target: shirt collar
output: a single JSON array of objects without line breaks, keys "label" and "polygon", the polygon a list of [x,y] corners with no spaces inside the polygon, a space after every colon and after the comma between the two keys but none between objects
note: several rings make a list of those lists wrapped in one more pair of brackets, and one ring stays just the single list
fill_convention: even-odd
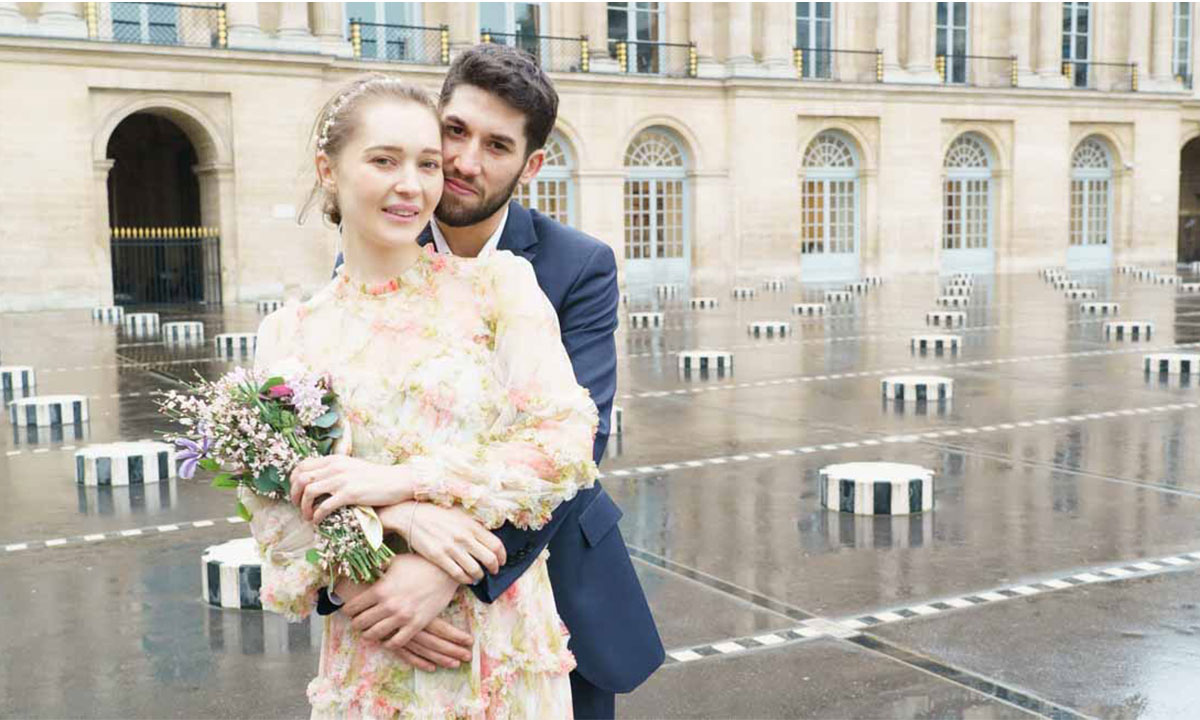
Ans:
[{"label": "shirt collar", "polygon": [[[479,258],[489,255],[496,250],[508,220],[509,212],[506,204],[503,216],[494,232],[489,238],[479,253]],[[430,224],[436,251],[440,254],[452,255],[453,254],[435,218]]]}]

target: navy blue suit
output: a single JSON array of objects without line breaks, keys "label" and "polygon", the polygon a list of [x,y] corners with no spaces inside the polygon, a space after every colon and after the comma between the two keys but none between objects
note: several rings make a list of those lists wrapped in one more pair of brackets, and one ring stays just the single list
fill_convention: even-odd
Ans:
[{"label": "navy blue suit", "polygon": [[[471,588],[480,600],[491,603],[515,581],[548,545],[550,553],[548,568],[558,611],[571,634],[570,647],[578,663],[572,679],[576,718],[611,717],[614,693],[628,693],[642,683],[664,660],[664,649],[617,524],[622,512],[597,481],[595,486],[556,508],[551,521],[540,531],[525,531],[508,524],[495,532],[506,547],[508,562],[495,577],[490,575]],[[594,443],[594,460],[599,464],[606,448],[617,375],[614,337],[619,299],[615,258],[610,246],[511,201],[507,221],[498,246],[531,262],[539,284],[557,312],[564,343],[579,383],[589,390],[599,412],[599,426]],[[422,245],[433,240],[428,227],[421,236]]]}]

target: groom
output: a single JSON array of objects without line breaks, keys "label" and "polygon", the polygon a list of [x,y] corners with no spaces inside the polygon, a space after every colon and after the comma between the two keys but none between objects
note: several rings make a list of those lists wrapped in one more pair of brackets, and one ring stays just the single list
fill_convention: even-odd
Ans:
[{"label": "groom", "polygon": [[[594,443],[594,459],[599,463],[605,451],[616,384],[616,358],[613,332],[617,326],[618,290],[614,253],[607,245],[510,200],[516,187],[535,178],[545,159],[543,147],[556,121],[558,97],[549,79],[528,55],[507,46],[484,44],[464,52],[450,67],[439,97],[443,124],[444,192],[433,221],[420,238],[423,245],[433,241],[438,252],[473,258],[500,249],[522,256],[532,264],[541,287],[558,314],[564,344],[580,384],[588,388],[599,412],[599,426]],[[548,546],[548,568],[557,608],[569,631],[577,667],[570,677],[576,719],[614,717],[616,693],[630,693],[664,661],[663,647],[619,529],[620,509],[598,483],[561,506],[541,531],[522,531],[508,524],[495,532],[506,548],[508,564],[470,588],[482,602],[494,602]],[[420,556],[403,555],[367,593],[401,601],[402,627],[396,636],[410,637],[445,608],[457,582]],[[336,609],[323,595],[319,609],[324,615]],[[402,648],[426,661],[418,644]]]}]

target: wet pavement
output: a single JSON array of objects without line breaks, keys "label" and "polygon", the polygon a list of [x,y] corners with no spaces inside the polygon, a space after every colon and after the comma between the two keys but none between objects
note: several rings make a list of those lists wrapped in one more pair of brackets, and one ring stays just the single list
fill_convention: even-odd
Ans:
[{"label": "wet pavement", "polygon": [[[1078,306],[1035,275],[977,276],[965,328],[929,328],[924,321],[947,278],[920,276],[892,279],[817,318],[790,315],[792,303],[820,301],[825,287],[790,283],[783,292],[764,292],[759,278],[737,283],[760,287],[755,299],[733,300],[729,287],[696,287],[661,302],[650,288],[632,288],[622,311],[661,310],[664,328],[619,330],[619,398],[625,430],[611,441],[602,481],[625,512],[621,524],[670,654],[667,666],[617,706],[621,717],[990,718],[1029,717],[1179,718],[1197,716],[1200,686],[1193,682],[1200,659],[1200,460],[1186,438],[1200,430],[1200,377],[1145,375],[1142,353],[1200,343],[1200,297],[1115,272],[1072,275],[1121,306],[1119,319],[1154,322],[1150,341],[1105,341],[1102,317],[1081,317]],[[262,317],[251,303],[218,309],[161,307],[162,321],[202,319],[209,344],[178,350],[91,320],[87,310],[0,315],[0,364],[34,366],[39,394],[88,394],[92,419],[83,425],[27,431],[0,420],[0,490],[7,506],[0,518],[0,638],[0,717],[294,717],[308,714],[302,690],[316,670],[319,629],[258,612],[214,609],[200,601],[200,555],[208,545],[249,534],[232,516],[232,500],[200,478],[132,488],[87,488],[74,484],[74,450],[87,444],[148,438],[163,428],[150,395],[198,372],[210,378],[235,366],[211,350],[216,333],[254,331]],[[821,509],[817,474],[826,465],[869,460],[915,463],[935,471],[935,510],[912,517],[856,516]],[[946,402],[884,402],[879,382],[892,374],[938,374],[954,379],[954,397]],[[697,348],[733,352],[733,372],[680,374],[676,353]],[[922,333],[957,333],[963,340],[958,354],[914,354],[908,339]],[[755,340],[749,322],[790,321],[792,336]],[[690,310],[692,295],[719,298],[714,310]]]}]

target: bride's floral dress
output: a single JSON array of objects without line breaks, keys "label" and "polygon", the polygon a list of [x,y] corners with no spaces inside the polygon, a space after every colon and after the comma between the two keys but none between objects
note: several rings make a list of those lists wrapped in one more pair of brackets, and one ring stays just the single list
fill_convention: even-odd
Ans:
[{"label": "bride's floral dress", "polygon": [[[353,456],[379,463],[407,463],[418,479],[418,499],[445,505],[458,504],[492,529],[507,521],[534,529],[548,522],[555,507],[593,483],[597,473],[591,454],[598,413],[586,390],[578,386],[561,340],[557,319],[528,262],[503,250],[474,260],[433,254],[432,245],[404,275],[378,287],[366,287],[341,274],[306,303],[286,307],[265,318],[258,333],[256,368],[269,370],[274,363],[297,363],[330,375],[349,424]],[[307,690],[315,717],[380,718],[571,718],[569,672],[574,666],[566,630],[557,614],[543,554],[494,604],[483,604],[464,586],[441,617],[474,635],[473,661],[456,669],[426,673],[407,666],[378,644],[363,640],[341,613],[327,617],[319,671]],[[304,555],[313,544],[314,530],[290,503],[251,497],[252,530],[265,554],[261,595],[264,608],[298,620],[310,615],[322,579]]]}]

